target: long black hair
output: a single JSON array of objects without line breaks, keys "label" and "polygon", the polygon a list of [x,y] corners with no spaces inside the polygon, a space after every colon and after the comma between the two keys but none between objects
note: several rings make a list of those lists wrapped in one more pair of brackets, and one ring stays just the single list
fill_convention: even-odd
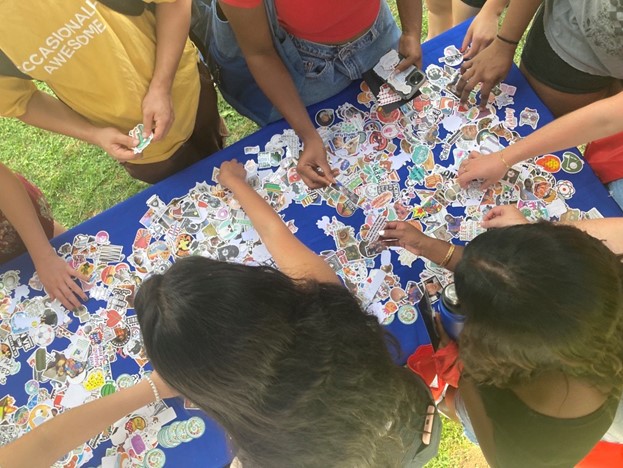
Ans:
[{"label": "long black hair", "polygon": [[383,338],[383,332],[376,319],[363,313],[356,299],[340,285],[294,280],[270,267],[255,267],[219,262],[200,257],[191,257],[177,262],[164,274],[149,278],[138,291],[135,304],[148,356],[164,380],[218,421],[228,433],[244,467],[401,466],[402,454],[419,439],[429,397],[409,372],[394,365]]},{"label": "long black hair", "polygon": [[600,241],[573,227],[542,222],[492,230],[480,235],[467,246],[455,272],[456,290],[468,319],[460,338],[460,349],[466,372],[478,382],[504,387],[528,381],[542,372],[557,371],[585,380],[618,393],[623,385],[623,267],[619,258]]}]

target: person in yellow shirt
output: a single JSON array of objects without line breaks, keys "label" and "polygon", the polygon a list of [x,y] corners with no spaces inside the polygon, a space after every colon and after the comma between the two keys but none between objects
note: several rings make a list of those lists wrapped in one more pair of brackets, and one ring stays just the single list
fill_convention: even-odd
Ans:
[{"label": "person in yellow shirt", "polygon": [[[131,176],[149,183],[154,183],[222,148],[222,129],[216,103],[216,94],[208,73],[199,62],[196,48],[188,38],[192,0],[70,0],[43,3],[32,0],[14,1],[0,0],[0,97],[0,116],[15,117],[30,125],[74,137],[97,145],[122,164]],[[133,152],[139,141],[128,134],[138,123],[143,123],[145,137],[153,131],[153,141],[140,153]],[[31,80],[44,81],[55,94],[56,98],[38,89]]]}]

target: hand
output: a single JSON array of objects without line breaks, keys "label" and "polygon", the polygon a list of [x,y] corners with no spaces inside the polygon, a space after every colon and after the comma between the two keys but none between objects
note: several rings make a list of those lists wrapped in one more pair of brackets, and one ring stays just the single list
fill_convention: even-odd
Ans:
[{"label": "hand", "polygon": [[487,10],[481,10],[472,22],[466,34],[461,47],[461,51],[464,55],[464,60],[469,60],[475,57],[481,51],[491,44],[494,40],[498,31],[498,16],[493,13],[487,14]]},{"label": "hand", "polygon": [[150,87],[142,102],[143,121],[144,131],[144,137],[148,137],[153,130],[154,136],[152,141],[159,141],[167,135],[175,119],[172,99],[170,90],[165,91],[159,88],[152,88]]},{"label": "hand", "polygon": [[181,395],[177,390],[176,390],[168,385],[164,381],[156,371],[152,371],[149,375],[152,380],[155,384],[161,398],[165,399],[168,398],[173,398]]},{"label": "hand", "polygon": [[385,227],[380,233],[380,241],[386,246],[398,246],[406,249],[410,252],[416,255],[422,255],[425,244],[430,238],[408,222],[400,221],[395,222],[388,222]]},{"label": "hand", "polygon": [[243,164],[242,164],[235,159],[231,159],[233,160],[223,162],[220,167],[219,173],[217,177],[218,181],[222,186],[231,190],[231,184],[236,180],[241,180],[246,183],[246,176],[247,174]]},{"label": "hand", "polygon": [[318,136],[312,140],[304,143],[304,150],[301,155],[297,167],[297,171],[300,176],[308,187],[313,188],[317,188],[327,186],[335,183],[334,175],[337,175],[338,170],[332,170],[328,163],[326,152],[322,139]]},{"label": "hand", "polygon": [[461,67],[461,77],[458,82],[456,88],[462,103],[466,102],[470,93],[478,83],[482,83],[480,91],[480,106],[482,109],[486,108],[491,90],[496,85],[504,79],[510,70],[513,60],[515,47],[498,40],[494,40],[490,45],[483,50],[474,58],[463,63]]},{"label": "hand", "polygon": [[420,38],[410,34],[403,33],[400,38],[399,43],[398,51],[401,56],[404,57],[396,67],[397,71],[405,71],[410,65],[415,65],[420,69],[422,66],[422,53],[421,49]]},{"label": "hand", "polygon": [[497,153],[486,155],[473,151],[466,160],[463,161],[459,167],[457,181],[462,188],[466,188],[471,181],[478,179],[484,180],[481,184],[481,189],[485,189],[500,180],[505,175],[508,170],[507,166],[502,160]]},{"label": "hand", "polygon": [[110,127],[98,128],[95,137],[95,144],[100,147],[117,161],[122,162],[140,158],[143,155],[134,153],[132,148],[138,145],[138,140],[133,138],[128,135],[121,132],[118,129]]},{"label": "hand", "polygon": [[73,279],[74,277],[87,282],[89,278],[70,267],[64,260],[60,258],[51,247],[48,253],[41,258],[33,259],[38,276],[46,291],[52,300],[58,299],[64,307],[69,310],[73,310],[81,305],[81,300],[87,300],[87,296]]},{"label": "hand", "polygon": [[517,207],[512,205],[503,205],[499,206],[496,206],[486,213],[483,219],[482,226],[487,229],[492,228],[498,228],[522,224],[529,224],[529,220],[525,217]]}]

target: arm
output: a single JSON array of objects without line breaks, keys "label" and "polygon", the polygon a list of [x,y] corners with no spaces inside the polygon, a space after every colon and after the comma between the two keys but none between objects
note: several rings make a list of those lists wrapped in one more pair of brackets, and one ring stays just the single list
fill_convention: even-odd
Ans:
[{"label": "arm", "polygon": [[34,207],[28,194],[22,183],[7,167],[0,163],[0,210],[15,229],[26,246],[41,280],[51,299],[58,299],[66,308],[71,310],[80,305],[80,299],[87,300],[86,295],[73,280],[74,277],[87,281],[88,279],[73,269],[58,256],[48,241],[47,237],[41,225]]},{"label": "arm", "polygon": [[623,131],[623,92],[614,96],[596,102],[559,118],[514,144],[499,152],[486,155],[474,153],[460,166],[458,181],[461,186],[466,187],[472,179],[484,179],[483,189],[499,180],[505,174],[507,169],[502,158],[511,166],[524,160],[537,156],[575,146]]},{"label": "arm", "polygon": [[[25,466],[36,467],[49,467],[67,453],[104,430],[126,415],[154,401],[155,396],[148,382],[144,380],[134,386],[121,390],[109,396],[104,397],[67,411],[44,423],[13,442],[0,449],[0,465],[4,468],[21,467]],[[161,397],[166,398],[172,397],[176,395],[164,384],[157,374],[152,373],[151,377],[158,389]]]},{"label": "arm", "polygon": [[263,3],[253,8],[239,8],[218,2],[230,23],[251,72],[261,90],[279,111],[301,139],[304,145],[304,150],[300,157],[297,169],[306,184],[315,188],[335,182],[327,160],[323,141],[317,132],[300,97],[289,72],[274,47],[272,35]]},{"label": "arm", "polygon": [[[607,247],[616,254],[623,254],[623,218],[619,217],[614,218],[592,219],[565,222],[559,223],[575,227],[598,239],[602,240]],[[487,213],[483,219],[482,226],[486,228],[497,228],[522,224],[528,224],[529,220],[513,205],[504,205],[494,207]]]},{"label": "arm", "polygon": [[422,0],[397,0],[397,6],[402,28],[402,34],[399,41],[399,52],[404,58],[398,66],[397,69],[401,71],[405,70],[411,65],[415,65],[420,69],[422,65],[421,36],[422,20]]},{"label": "arm", "polygon": [[[427,236],[408,222],[399,221],[401,222],[389,222],[383,231],[380,231],[380,239],[386,247],[395,246],[404,248],[416,255],[425,257],[439,265],[443,263],[450,251],[451,244],[447,242]],[[463,247],[455,244],[455,249],[445,266],[448,270],[453,271],[463,255]]]},{"label": "arm", "polygon": [[508,4],[509,0],[488,0],[483,6],[470,25],[461,46],[461,50],[464,54],[464,59],[468,60],[473,58],[481,51],[485,49],[495,39],[498,29],[498,19]]},{"label": "arm", "polygon": [[36,91],[30,99],[25,113],[19,117],[24,123],[82,140],[100,147],[116,160],[123,161],[134,159],[141,156],[134,154],[131,148],[137,145],[137,141],[115,128],[109,127],[104,128],[96,127],[61,101],[41,91]]},{"label": "arm", "polygon": [[485,458],[490,467],[495,468],[498,466],[495,453],[495,441],[492,421],[487,415],[486,411],[479,392],[475,385],[468,378],[462,378],[459,383],[459,390],[467,411],[478,442]]},{"label": "arm", "polygon": [[336,274],[324,260],[309,249],[292,234],[280,217],[264,200],[260,195],[248,185],[245,179],[246,173],[243,166],[235,160],[222,163],[218,177],[219,183],[230,190],[247,215],[281,271],[294,278],[301,278],[311,279],[321,282],[332,282],[341,284]]},{"label": "arm", "polygon": [[144,131],[148,134],[154,129],[154,141],[158,141],[166,136],[175,118],[171,93],[172,86],[187,39],[190,25],[191,9],[191,0],[176,0],[171,3],[157,3],[155,12],[156,20],[156,60],[153,74],[148,91],[143,100],[142,106]]},{"label": "arm", "polygon": [[[466,102],[471,91],[479,83],[483,83],[480,92],[482,109],[486,106],[492,88],[502,80],[508,73],[512,64],[516,46],[496,38],[491,44],[471,60],[464,62],[461,68],[462,76],[457,85],[457,92],[460,96],[462,103]],[[511,1],[498,35],[510,41],[519,42],[542,0]]]}]

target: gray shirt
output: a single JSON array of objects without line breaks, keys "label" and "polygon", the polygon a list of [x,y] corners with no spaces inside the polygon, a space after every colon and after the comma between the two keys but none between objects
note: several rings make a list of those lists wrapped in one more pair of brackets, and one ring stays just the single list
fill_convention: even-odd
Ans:
[{"label": "gray shirt", "polygon": [[553,50],[566,62],[571,66],[579,70],[593,75],[606,76],[623,79],[623,0],[544,0],[544,28],[547,39]]}]

